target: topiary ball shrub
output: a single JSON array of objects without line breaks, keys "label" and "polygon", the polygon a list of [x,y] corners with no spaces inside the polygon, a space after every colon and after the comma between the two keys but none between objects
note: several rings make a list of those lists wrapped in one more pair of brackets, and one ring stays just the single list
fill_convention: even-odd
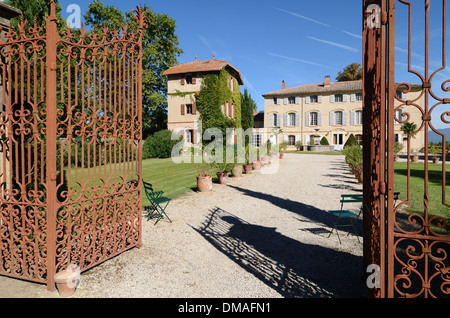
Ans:
[{"label": "topiary ball shrub", "polygon": [[326,137],[323,137],[320,142],[321,145],[328,146],[329,144],[329,143]]}]

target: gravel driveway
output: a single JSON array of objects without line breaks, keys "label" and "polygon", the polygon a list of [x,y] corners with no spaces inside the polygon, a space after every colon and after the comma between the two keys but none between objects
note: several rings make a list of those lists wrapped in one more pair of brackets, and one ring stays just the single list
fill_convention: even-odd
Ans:
[{"label": "gravel driveway", "polygon": [[[270,298],[366,297],[362,255],[362,245],[354,235],[341,234],[342,245],[334,232],[328,239],[332,219],[325,211],[338,208],[340,195],[344,193],[361,193],[362,185],[358,184],[345,165],[343,156],[285,154],[276,173],[267,173],[274,165],[239,179],[230,179],[228,185],[214,184],[212,193],[190,193],[170,203],[167,212],[173,222],[162,220],[155,226],[144,218],[143,227],[143,247],[131,250],[82,274],[80,285],[73,298],[120,297],[183,298]],[[45,286],[0,276],[0,297],[59,297],[58,292],[48,293]]]}]

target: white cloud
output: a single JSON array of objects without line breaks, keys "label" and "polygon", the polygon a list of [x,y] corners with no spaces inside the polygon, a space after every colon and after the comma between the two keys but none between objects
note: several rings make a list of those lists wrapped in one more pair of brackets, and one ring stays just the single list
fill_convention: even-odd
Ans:
[{"label": "white cloud", "polygon": [[349,51],[354,53],[358,53],[361,51],[352,47],[348,46],[338,43],[324,40],[309,36],[306,37],[308,38],[315,41],[316,41],[333,46]]},{"label": "white cloud", "polygon": [[270,52],[265,52],[269,55],[280,58],[292,61],[310,65],[320,67],[329,69],[333,70],[337,70],[336,68],[311,61],[301,59],[292,57],[289,57],[285,56]]}]

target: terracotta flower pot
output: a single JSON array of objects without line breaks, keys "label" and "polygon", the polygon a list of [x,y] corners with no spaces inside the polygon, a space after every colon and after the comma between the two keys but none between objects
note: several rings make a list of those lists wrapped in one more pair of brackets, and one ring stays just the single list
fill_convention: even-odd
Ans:
[{"label": "terracotta flower pot", "polygon": [[201,175],[197,176],[197,190],[200,192],[208,192],[212,191],[212,177],[210,176],[206,176]]},{"label": "terracotta flower pot", "polygon": [[246,174],[250,174],[253,169],[253,165],[244,165],[244,170]]},{"label": "terracotta flower pot", "polygon": [[232,168],[232,172],[233,176],[238,178],[241,177],[242,177],[242,173],[243,169],[242,165],[237,165]]},{"label": "terracotta flower pot", "polygon": [[254,161],[253,164],[253,169],[256,170],[260,170],[261,168],[261,164],[260,160],[256,160],[258,161]]},{"label": "terracotta flower pot", "polygon": [[62,297],[69,297],[73,295],[76,289],[79,284],[79,273],[75,272],[65,271],[57,273],[54,277],[55,283],[55,284],[59,293]]},{"label": "terracotta flower pot", "polygon": [[219,184],[227,184],[228,180],[229,173],[227,172],[217,172],[216,175],[218,176]]},{"label": "terracotta flower pot", "polygon": [[439,157],[433,157],[432,160],[433,163],[436,164],[439,162]]},{"label": "terracotta flower pot", "polygon": [[411,162],[418,162],[418,157],[419,159],[418,155],[411,155],[410,158],[411,158]]},{"label": "terracotta flower pot", "polygon": [[283,153],[280,153],[279,156],[280,159],[283,159],[284,155]]}]

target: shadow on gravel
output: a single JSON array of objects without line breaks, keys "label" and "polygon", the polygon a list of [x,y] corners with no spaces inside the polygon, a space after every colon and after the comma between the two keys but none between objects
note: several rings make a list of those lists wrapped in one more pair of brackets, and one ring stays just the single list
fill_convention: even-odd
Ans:
[{"label": "shadow on gravel", "polygon": [[203,223],[196,231],[220,251],[247,271],[275,290],[284,297],[289,298],[356,298],[367,297],[366,289],[362,271],[363,265],[363,258],[351,254],[330,249],[315,245],[305,244],[281,234],[272,228],[251,224],[227,211],[217,207],[212,209]]},{"label": "shadow on gravel", "polygon": [[[258,192],[243,188],[231,185],[227,185],[241,192],[246,195],[256,198],[260,199],[265,200],[281,208],[291,212],[299,215],[309,220],[317,226],[322,224],[324,228],[322,232],[329,231],[333,228],[333,220],[330,214],[326,211],[322,210],[310,205],[295,201],[274,196],[266,193]],[[362,220],[360,219],[355,225],[357,230],[361,238],[362,228]],[[340,208],[338,200],[336,203],[336,209]],[[344,232],[348,230],[345,228],[339,229]],[[353,236],[353,230],[350,230]]]}]

